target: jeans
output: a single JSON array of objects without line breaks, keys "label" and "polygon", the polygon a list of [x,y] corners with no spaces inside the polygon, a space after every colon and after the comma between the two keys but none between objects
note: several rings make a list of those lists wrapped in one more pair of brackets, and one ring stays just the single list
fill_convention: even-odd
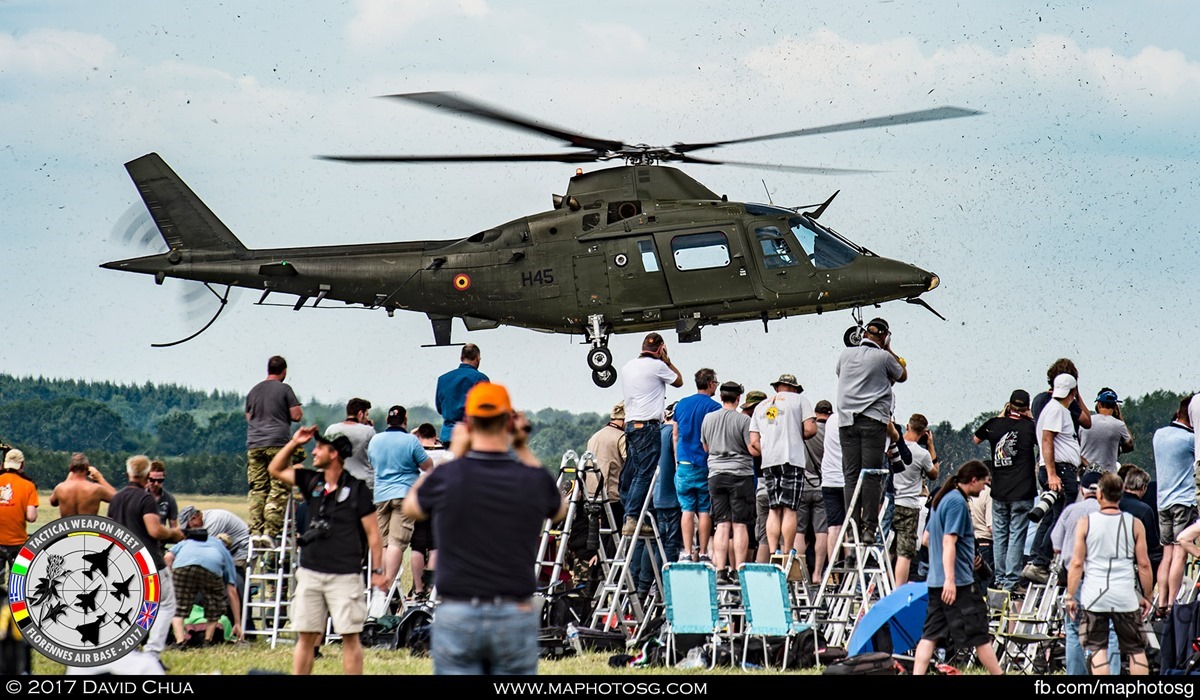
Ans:
[{"label": "jeans", "polygon": [[454,601],[443,601],[438,604],[431,629],[431,653],[435,675],[536,675],[539,654],[538,641],[539,622],[537,613],[531,604],[510,602],[495,604],[491,602],[473,603]]},{"label": "jeans", "polygon": [[[1081,644],[1078,633],[1078,620],[1065,613],[1065,674],[1070,675],[1089,675],[1087,659]],[[1119,675],[1121,662],[1115,628],[1110,625],[1109,632],[1108,656],[1111,675]],[[1078,612],[1082,616],[1082,609]]]},{"label": "jeans", "polygon": [[[1078,478],[1075,465],[1056,461],[1056,471],[1062,482],[1062,493],[1052,506],[1050,510],[1038,523],[1032,556],[1032,563],[1047,568],[1053,559],[1053,549],[1050,534],[1054,525],[1067,505],[1075,502],[1078,496]],[[1047,472],[1045,466],[1038,466],[1038,481],[1044,491],[1048,489]]]},{"label": "jeans", "polygon": [[1021,569],[1028,526],[1028,514],[1033,504],[1033,500],[1022,500],[1010,502],[992,501],[993,549],[995,580],[997,587],[1012,591],[1018,582]]},{"label": "jeans", "polygon": [[863,469],[883,469],[885,464],[886,424],[861,415],[855,415],[853,425],[839,427],[839,437],[842,448],[843,470],[845,479],[844,498],[848,518],[855,518],[861,534],[875,531],[878,520],[883,483],[881,476],[864,477],[856,506],[851,510],[851,500]]},{"label": "jeans", "polygon": [[659,558],[657,547],[646,548],[645,540],[639,538],[634,548],[630,563],[631,574],[638,592],[647,592],[656,581],[654,569],[656,565],[659,571],[668,563],[677,561],[683,546],[681,528],[681,508],[659,508],[654,512],[665,561],[657,562]]},{"label": "jeans", "polygon": [[626,460],[620,475],[619,489],[626,518],[638,519],[647,500],[650,484],[658,464],[661,448],[661,440],[660,421],[628,421],[625,427],[627,446]]}]

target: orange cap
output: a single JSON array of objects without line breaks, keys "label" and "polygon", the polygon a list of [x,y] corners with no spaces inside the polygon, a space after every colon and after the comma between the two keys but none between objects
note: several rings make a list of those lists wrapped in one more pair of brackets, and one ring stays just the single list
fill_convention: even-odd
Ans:
[{"label": "orange cap", "polygon": [[488,382],[480,382],[471,389],[466,397],[465,408],[465,416],[486,418],[513,412],[508,393],[504,386]]}]

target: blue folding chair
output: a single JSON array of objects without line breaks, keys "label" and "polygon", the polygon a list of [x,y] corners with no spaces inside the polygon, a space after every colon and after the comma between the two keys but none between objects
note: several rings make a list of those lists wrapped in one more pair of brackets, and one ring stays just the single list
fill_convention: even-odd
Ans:
[{"label": "blue folding chair", "polygon": [[710,636],[710,668],[715,667],[716,649],[720,626],[715,569],[709,562],[673,562],[666,565],[663,570],[665,606],[664,633],[666,637],[665,653],[668,664],[673,666],[676,662],[677,649],[675,636],[679,634],[700,634]]},{"label": "blue folding chair", "polygon": [[784,648],[782,671],[786,669],[792,638],[811,629],[812,625],[798,622],[794,620],[786,573],[779,565],[766,563],[745,563],[738,570],[745,620],[742,666],[746,667],[749,643],[752,637],[760,638],[764,651],[764,665],[770,669],[767,637],[784,637]]}]

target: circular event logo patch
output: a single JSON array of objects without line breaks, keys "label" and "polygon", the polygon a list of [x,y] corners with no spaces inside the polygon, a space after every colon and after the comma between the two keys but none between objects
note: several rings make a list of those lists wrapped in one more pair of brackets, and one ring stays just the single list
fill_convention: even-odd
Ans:
[{"label": "circular event logo patch", "polygon": [[103,516],[67,516],[44,526],[28,538],[13,565],[9,580],[11,612],[26,641],[43,655],[64,665],[90,667],[112,662],[140,646],[158,613],[160,587],[158,570],[149,552],[137,536],[116,522]]}]

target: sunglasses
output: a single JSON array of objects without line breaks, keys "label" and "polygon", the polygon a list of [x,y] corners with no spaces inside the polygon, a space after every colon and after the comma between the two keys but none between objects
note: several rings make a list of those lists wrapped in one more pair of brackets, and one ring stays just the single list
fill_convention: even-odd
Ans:
[{"label": "sunglasses", "polygon": [[148,481],[154,483],[161,483],[165,482],[165,478],[149,478]]}]

